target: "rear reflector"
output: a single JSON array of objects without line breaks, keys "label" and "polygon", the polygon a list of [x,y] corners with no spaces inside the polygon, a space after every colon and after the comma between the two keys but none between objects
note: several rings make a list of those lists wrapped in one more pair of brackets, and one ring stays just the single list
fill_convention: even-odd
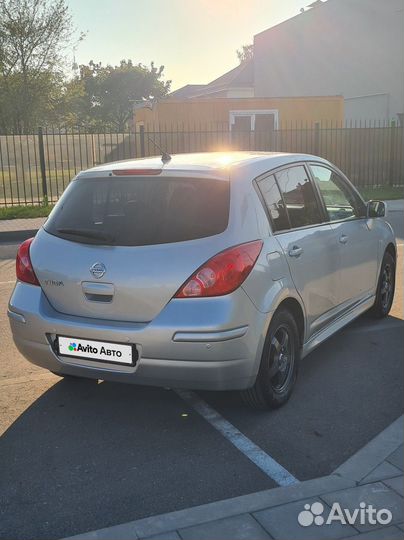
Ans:
[{"label": "rear reflector", "polygon": [[239,245],[226,250],[214,256],[198,269],[185,283],[176,294],[173,298],[206,297],[219,296],[229,294],[238,288],[245,280],[254,266],[264,244],[260,240]]},{"label": "rear reflector", "polygon": [[114,170],[112,171],[113,175],[118,176],[140,176],[159,175],[162,171],[162,169],[117,169],[119,170]]},{"label": "rear reflector", "polygon": [[16,276],[18,280],[27,283],[38,286],[40,285],[33,269],[30,257],[30,247],[32,242],[35,238],[30,238],[23,242],[20,246],[17,253],[16,262]]}]

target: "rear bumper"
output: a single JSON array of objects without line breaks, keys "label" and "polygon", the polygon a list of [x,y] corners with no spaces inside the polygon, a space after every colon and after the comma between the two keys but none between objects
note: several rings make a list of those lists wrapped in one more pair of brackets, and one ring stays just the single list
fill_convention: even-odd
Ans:
[{"label": "rear bumper", "polygon": [[[244,389],[253,385],[257,374],[269,316],[258,311],[241,288],[226,297],[196,299],[172,300],[154,321],[147,323],[116,322],[65,315],[54,310],[40,288],[18,282],[9,303],[9,318],[14,340],[18,349],[30,362],[57,373],[128,383],[185,388],[217,390]],[[138,348],[139,358],[135,366],[123,366],[61,356],[57,354],[51,344],[56,335],[135,344]]]}]

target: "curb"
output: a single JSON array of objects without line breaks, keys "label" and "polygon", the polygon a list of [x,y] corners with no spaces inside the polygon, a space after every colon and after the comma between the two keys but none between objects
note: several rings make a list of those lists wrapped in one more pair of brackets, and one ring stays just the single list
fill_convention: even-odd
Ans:
[{"label": "curb", "polygon": [[45,222],[47,217],[38,217],[36,218],[21,218],[0,220],[0,242],[7,243],[13,243],[21,242],[35,235]]},{"label": "curb", "polygon": [[239,515],[279,506],[317,496],[358,486],[359,482],[371,472],[403,443],[404,434],[403,429],[403,416],[401,416],[334,471],[331,475],[309,480],[290,486],[271,489],[173,512],[141,519],[69,537],[63,540],[115,540],[119,538],[128,540],[163,535],[168,538],[173,531]]},{"label": "curb", "polygon": [[26,229],[28,230],[10,231],[0,231],[0,243],[22,242],[29,238],[35,236],[39,229]]}]

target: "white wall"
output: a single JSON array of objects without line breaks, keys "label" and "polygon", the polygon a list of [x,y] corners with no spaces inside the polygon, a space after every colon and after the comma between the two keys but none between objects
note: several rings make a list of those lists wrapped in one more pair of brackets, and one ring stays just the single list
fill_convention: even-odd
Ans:
[{"label": "white wall", "polygon": [[354,97],[345,99],[345,118],[356,121],[364,119],[372,121],[391,119],[394,115],[390,114],[390,94],[386,93],[387,94],[380,94]]},{"label": "white wall", "polygon": [[[281,97],[319,95],[342,95],[347,98],[346,105],[346,117],[373,119],[389,119],[404,111],[404,0],[329,0],[325,5],[309,10],[269,30],[255,36],[254,43],[255,96],[260,97]],[[374,94],[384,94],[383,98]]]}]

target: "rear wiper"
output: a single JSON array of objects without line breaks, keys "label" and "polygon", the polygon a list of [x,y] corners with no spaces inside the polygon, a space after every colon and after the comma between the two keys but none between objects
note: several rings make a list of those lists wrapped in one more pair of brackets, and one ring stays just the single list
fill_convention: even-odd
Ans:
[{"label": "rear wiper", "polygon": [[99,231],[95,231],[91,229],[84,229],[64,228],[60,228],[56,230],[62,234],[66,234],[70,235],[79,236],[85,238],[101,240],[112,242],[114,241],[114,237],[106,233]]}]

